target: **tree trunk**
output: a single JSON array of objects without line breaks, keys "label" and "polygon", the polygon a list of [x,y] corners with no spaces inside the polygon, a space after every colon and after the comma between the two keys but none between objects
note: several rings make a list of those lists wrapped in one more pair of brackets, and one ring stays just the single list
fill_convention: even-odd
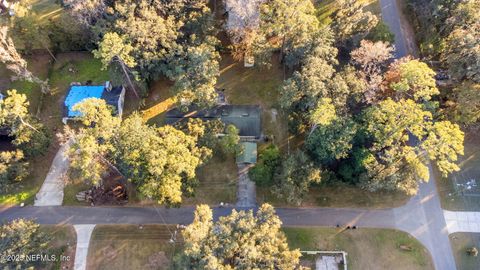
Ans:
[{"label": "tree trunk", "polygon": [[125,75],[130,86],[134,93],[137,98],[139,98],[139,96],[130,78],[126,67],[124,63],[120,58],[119,60],[120,64]]}]

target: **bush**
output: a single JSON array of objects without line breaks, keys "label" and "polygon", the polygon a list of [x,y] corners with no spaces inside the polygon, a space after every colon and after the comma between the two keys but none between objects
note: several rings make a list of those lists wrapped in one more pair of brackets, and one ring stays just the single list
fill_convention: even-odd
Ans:
[{"label": "bush", "polygon": [[384,23],[383,22],[379,22],[370,32],[366,38],[366,39],[370,40],[374,42],[381,41],[388,42],[391,44],[393,44],[395,40],[395,35],[390,31],[388,26]]},{"label": "bush", "polygon": [[280,153],[279,149],[276,145],[270,144],[267,148],[260,153],[258,162],[255,167],[254,167],[249,171],[249,175],[252,181],[254,181],[258,186],[263,187],[267,187],[273,185],[273,180],[274,174],[276,170],[280,163]]}]

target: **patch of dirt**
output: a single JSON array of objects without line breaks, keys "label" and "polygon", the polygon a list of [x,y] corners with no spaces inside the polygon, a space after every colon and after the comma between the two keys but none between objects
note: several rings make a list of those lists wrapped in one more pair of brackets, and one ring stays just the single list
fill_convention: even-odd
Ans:
[{"label": "patch of dirt", "polygon": [[170,259],[166,256],[165,252],[161,251],[160,252],[152,254],[148,259],[148,263],[146,265],[145,263],[144,269],[162,269],[169,265],[170,265]]}]

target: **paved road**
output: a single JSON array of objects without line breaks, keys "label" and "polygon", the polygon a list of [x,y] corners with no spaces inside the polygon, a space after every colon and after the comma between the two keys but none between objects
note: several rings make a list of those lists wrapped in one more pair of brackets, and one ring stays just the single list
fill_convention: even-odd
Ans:
[{"label": "paved road", "polygon": [[397,5],[396,0],[380,0],[382,20],[389,26],[390,30],[395,36],[395,56],[398,58],[408,55],[407,49],[403,32],[401,28],[400,13]]},{"label": "paved road", "polygon": [[[406,205],[398,208],[378,210],[323,208],[276,208],[277,213],[285,226],[316,226],[355,225],[362,227],[383,228],[395,228],[409,233],[422,242],[432,255],[436,270],[450,270],[455,269],[455,264],[448,238],[448,232],[433,178],[429,183],[421,184],[419,194],[411,199]],[[17,218],[28,218],[33,219],[42,224],[148,224],[152,223],[163,224],[189,224],[193,219],[194,207],[169,208],[159,207],[142,208],[130,207],[64,207],[56,206],[34,207],[18,207],[4,208],[0,209],[0,220],[11,220]],[[233,208],[214,208],[214,214],[215,218],[229,214]],[[242,210],[252,208],[234,208]]]}]

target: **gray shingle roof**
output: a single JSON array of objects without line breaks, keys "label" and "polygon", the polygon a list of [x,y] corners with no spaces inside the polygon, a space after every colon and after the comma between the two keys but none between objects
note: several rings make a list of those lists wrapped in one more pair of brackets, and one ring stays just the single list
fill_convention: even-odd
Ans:
[{"label": "gray shingle roof", "polygon": [[226,125],[232,124],[238,128],[240,136],[260,138],[261,134],[261,108],[257,105],[220,105],[212,108],[211,109],[197,110],[193,108],[187,112],[183,112],[178,109],[172,109],[166,113],[166,124],[172,124],[190,118],[199,118],[205,121],[219,119]]}]

